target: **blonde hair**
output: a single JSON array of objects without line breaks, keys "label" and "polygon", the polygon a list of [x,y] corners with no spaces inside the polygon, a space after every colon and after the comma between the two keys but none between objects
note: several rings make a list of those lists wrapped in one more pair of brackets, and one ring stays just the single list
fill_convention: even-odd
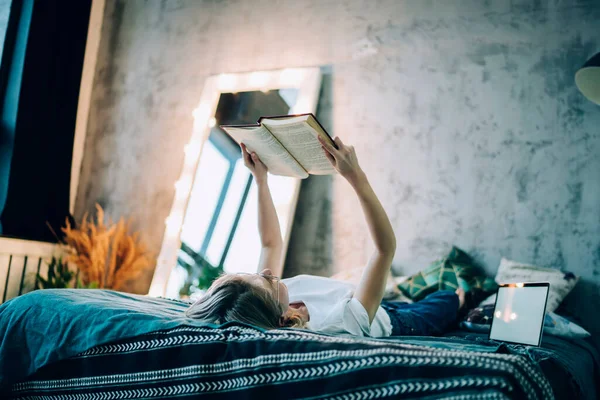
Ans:
[{"label": "blonde hair", "polygon": [[232,321],[236,321],[267,329],[273,329],[284,327],[303,328],[304,324],[298,313],[282,315],[284,311],[278,302],[268,290],[253,284],[243,279],[242,275],[224,274],[213,282],[205,295],[196,301],[185,313],[188,317],[209,323],[220,324]]}]

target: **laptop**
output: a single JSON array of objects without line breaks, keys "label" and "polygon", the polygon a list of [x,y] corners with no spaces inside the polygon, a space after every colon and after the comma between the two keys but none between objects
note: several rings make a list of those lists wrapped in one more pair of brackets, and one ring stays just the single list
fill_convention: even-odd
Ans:
[{"label": "laptop", "polygon": [[533,346],[541,346],[543,327],[549,290],[549,283],[515,283],[499,285],[489,336],[489,339],[518,344]]}]

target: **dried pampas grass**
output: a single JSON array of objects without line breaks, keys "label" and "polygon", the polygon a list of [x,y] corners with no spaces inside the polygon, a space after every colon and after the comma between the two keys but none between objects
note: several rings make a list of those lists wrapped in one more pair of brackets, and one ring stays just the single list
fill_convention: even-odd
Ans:
[{"label": "dried pampas grass", "polygon": [[126,283],[138,277],[142,271],[150,265],[150,259],[146,247],[139,238],[139,233],[129,234],[130,221],[125,221],[122,217],[116,224],[109,220],[108,225],[104,225],[104,212],[101,206],[97,204],[96,208],[97,212],[96,221],[88,221],[88,213],[85,214],[79,228],[73,228],[67,219],[66,226],[62,230],[65,236],[64,240],[67,246],[68,254],[65,260],[77,266],[82,275],[82,282],[87,285],[93,282],[97,282],[99,288],[104,288],[118,290],[122,289]]}]

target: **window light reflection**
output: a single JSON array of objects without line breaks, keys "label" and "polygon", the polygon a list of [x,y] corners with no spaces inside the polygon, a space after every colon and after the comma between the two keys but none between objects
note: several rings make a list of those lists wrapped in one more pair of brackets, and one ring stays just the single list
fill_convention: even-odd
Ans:
[{"label": "window light reflection", "polygon": [[266,85],[268,81],[269,75],[265,72],[252,72],[254,73],[250,74],[249,80],[249,84],[253,87],[262,87]]},{"label": "window light reflection", "polygon": [[281,72],[279,81],[280,85],[289,86],[297,86],[302,79],[303,74],[302,71],[295,69],[286,69]]},{"label": "window light reflection", "polygon": [[236,85],[237,78],[235,75],[227,74],[222,74],[219,76],[218,85],[220,90],[223,91],[228,91],[234,89]]},{"label": "window light reflection", "polygon": [[200,250],[214,211],[218,202],[220,191],[228,171],[229,167],[229,163],[225,157],[220,153],[209,140],[205,145],[200,159],[195,177],[195,181],[192,186],[187,208],[185,221],[182,229],[181,240],[196,251]]}]

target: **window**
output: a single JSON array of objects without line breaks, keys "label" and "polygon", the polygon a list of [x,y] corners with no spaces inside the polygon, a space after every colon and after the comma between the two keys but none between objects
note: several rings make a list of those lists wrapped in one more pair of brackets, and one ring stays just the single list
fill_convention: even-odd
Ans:
[{"label": "window", "polygon": [[[257,230],[257,189],[250,172],[244,165],[238,144],[218,127],[212,127],[208,141],[204,144],[192,187],[180,238],[181,244],[176,267],[170,277],[166,293],[168,297],[187,296],[208,287],[221,272],[255,272],[261,249],[260,240]],[[238,124],[253,123],[262,115],[275,115],[288,114],[290,107],[289,102],[295,102],[297,89],[260,92],[222,93],[215,116],[217,124]],[[284,212],[285,201],[293,191],[295,180],[291,178],[268,176],[275,205],[283,209],[277,210],[281,226],[286,228],[288,213]]]},{"label": "window", "polygon": [[[191,287],[198,286],[203,287],[208,286],[215,276],[223,271],[228,252],[247,199],[253,177],[243,163],[237,144],[218,128],[213,128],[208,141],[204,146],[195,177],[181,236],[182,245],[177,265],[186,271],[186,282],[180,290],[181,295],[195,291]],[[214,273],[206,273],[211,269]]]}]

